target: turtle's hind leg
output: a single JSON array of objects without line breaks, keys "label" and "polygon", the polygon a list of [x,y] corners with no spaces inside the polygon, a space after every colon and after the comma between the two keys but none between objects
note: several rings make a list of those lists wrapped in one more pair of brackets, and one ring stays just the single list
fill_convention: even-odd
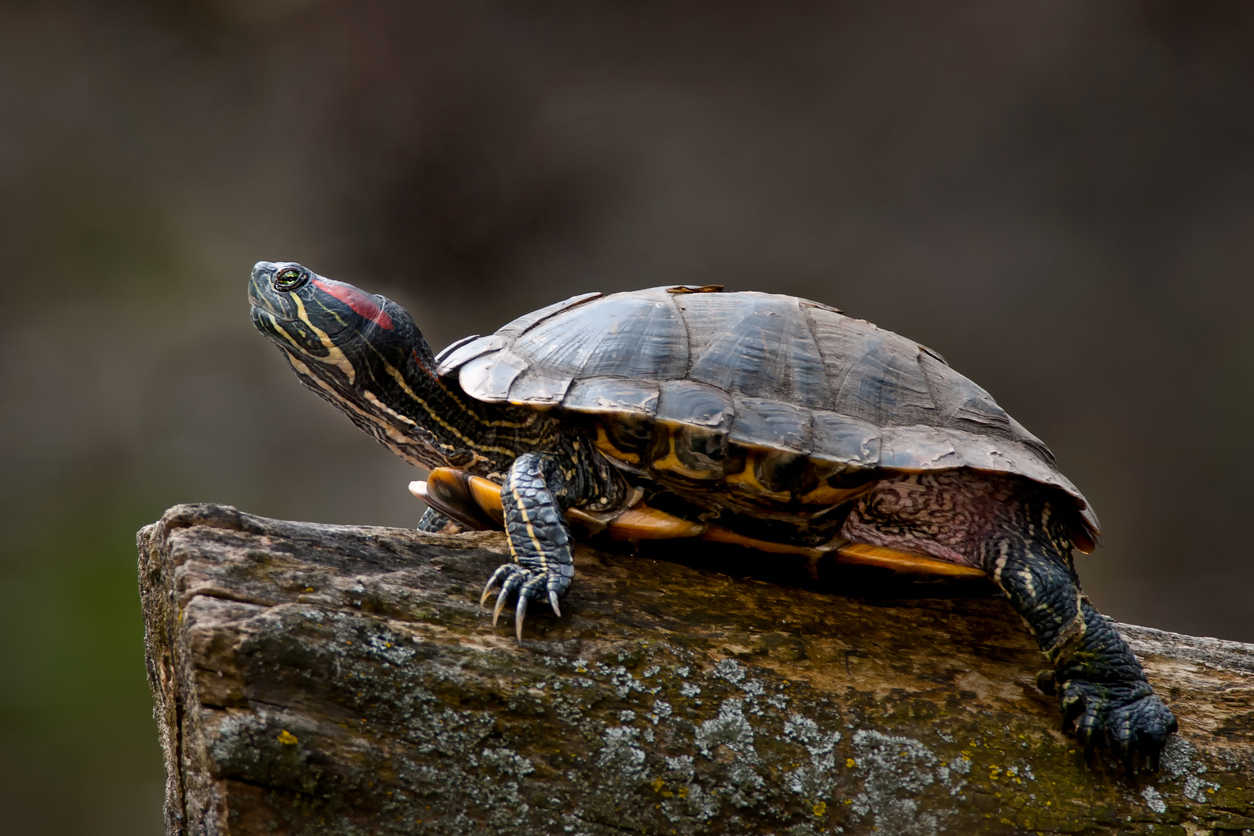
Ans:
[{"label": "turtle's hind leg", "polygon": [[1151,769],[1157,769],[1159,755],[1169,734],[1177,730],[1176,718],[1151,688],[1139,662],[1113,624],[1099,613],[1082,593],[1069,559],[1070,540],[1025,536],[1019,532],[1009,532],[991,547],[990,573],[1034,633],[1040,647],[1053,670],[1042,677],[1042,688],[1059,696],[1064,730],[1073,731],[1088,752],[1102,744],[1122,759],[1130,775],[1134,771],[1138,757],[1145,759]]},{"label": "turtle's hind leg", "polygon": [[1033,632],[1053,671],[1041,684],[1055,687],[1064,716],[1064,730],[1073,731],[1088,751],[1098,746],[1109,747],[1132,772],[1139,757],[1154,768],[1168,735],[1177,729],[1176,719],[1149,686],[1142,667],[1112,623],[1099,614],[1082,593],[1071,560],[1070,514],[1053,506],[1053,494],[1024,479],[958,470],[884,478],[856,505],[841,533],[851,540],[921,553],[944,560],[976,566],[990,573]]}]

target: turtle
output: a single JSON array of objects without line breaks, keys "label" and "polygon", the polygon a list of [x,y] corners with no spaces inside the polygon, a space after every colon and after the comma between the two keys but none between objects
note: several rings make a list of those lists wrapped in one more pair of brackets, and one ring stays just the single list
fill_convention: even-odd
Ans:
[{"label": "turtle", "polygon": [[[1049,449],[932,349],[820,303],[772,293],[724,291],[720,285],[660,287],[630,292],[580,294],[517,318],[492,334],[459,339],[435,356],[407,311],[389,299],[319,275],[297,263],[261,261],[250,272],[251,321],[283,352],[301,381],[401,458],[433,473],[427,494],[439,494],[417,526],[423,531],[452,530],[496,504],[497,519],[479,517],[506,530],[512,558],[488,579],[481,604],[499,587],[493,620],[513,600],[519,642],[529,604],[545,601],[560,618],[560,602],[574,580],[575,518],[624,531],[629,539],[645,508],[689,528],[674,537],[723,532],[727,541],[817,553],[859,546],[987,574],[1025,621],[1050,667],[1037,682],[1058,697],[1065,728],[1090,751],[1108,749],[1133,773],[1139,766],[1153,770],[1177,719],[1151,687],[1128,643],[1082,592],[1072,555],[1098,546],[1101,525],[1085,497],[1059,470]],[[429,489],[458,484],[449,474],[464,474],[462,493]]]}]

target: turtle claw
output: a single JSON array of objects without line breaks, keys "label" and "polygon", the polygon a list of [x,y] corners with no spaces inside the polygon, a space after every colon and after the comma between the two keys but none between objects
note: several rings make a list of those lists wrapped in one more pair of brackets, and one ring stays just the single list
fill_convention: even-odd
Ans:
[{"label": "turtle claw", "polygon": [[553,588],[548,590],[549,601],[555,615],[561,618],[561,611],[559,606],[557,593]]},{"label": "turtle claw", "polygon": [[498,568],[489,579],[484,588],[481,597],[480,606],[483,606],[487,601],[493,589],[509,574],[510,564],[505,564]]},{"label": "turtle claw", "polygon": [[516,604],[515,619],[516,635],[517,641],[521,643],[523,640],[523,627],[525,615],[529,598],[525,595],[520,595]]},{"label": "turtle claw", "polygon": [[496,627],[501,613],[503,610],[508,599],[507,591],[503,586],[497,597],[493,611],[493,627]]},{"label": "turtle claw", "polygon": [[[535,575],[525,582],[519,591],[515,617],[517,638],[520,643],[522,639],[522,632],[525,614],[529,601],[542,599],[541,587],[547,578],[542,575]],[[555,598],[554,592],[550,591],[550,599]]]},{"label": "turtle claw", "polygon": [[511,595],[523,585],[523,577],[526,571],[507,564],[496,571],[498,575],[505,569],[506,578],[498,595],[493,612],[493,627],[497,625],[499,617]]}]

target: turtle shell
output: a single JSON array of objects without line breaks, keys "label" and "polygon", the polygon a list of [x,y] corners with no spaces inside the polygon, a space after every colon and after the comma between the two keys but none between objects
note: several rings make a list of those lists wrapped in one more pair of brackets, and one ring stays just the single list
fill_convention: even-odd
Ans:
[{"label": "turtle shell", "polygon": [[655,288],[618,294],[584,294],[521,317],[488,336],[467,338],[447,348],[437,359],[437,374],[457,377],[464,391],[477,399],[559,411],[587,429],[601,451],[622,468],[688,497],[719,495],[727,508],[765,517],[808,519],[847,502],[887,472],[925,472],[963,468],[1022,476],[1070,496],[1076,510],[1074,543],[1087,552],[1099,541],[1099,523],[1081,493],[1057,469],[1050,449],[998,406],[985,390],[951,369],[939,354],[889,331],[809,300],[757,292],[694,292],[687,288]]}]

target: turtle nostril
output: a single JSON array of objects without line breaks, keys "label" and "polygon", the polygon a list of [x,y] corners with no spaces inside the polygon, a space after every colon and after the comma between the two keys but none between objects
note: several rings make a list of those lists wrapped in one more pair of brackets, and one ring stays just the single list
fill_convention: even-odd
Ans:
[{"label": "turtle nostril", "polygon": [[267,278],[276,268],[275,263],[267,261],[257,261],[251,271],[251,277],[255,280]]}]

